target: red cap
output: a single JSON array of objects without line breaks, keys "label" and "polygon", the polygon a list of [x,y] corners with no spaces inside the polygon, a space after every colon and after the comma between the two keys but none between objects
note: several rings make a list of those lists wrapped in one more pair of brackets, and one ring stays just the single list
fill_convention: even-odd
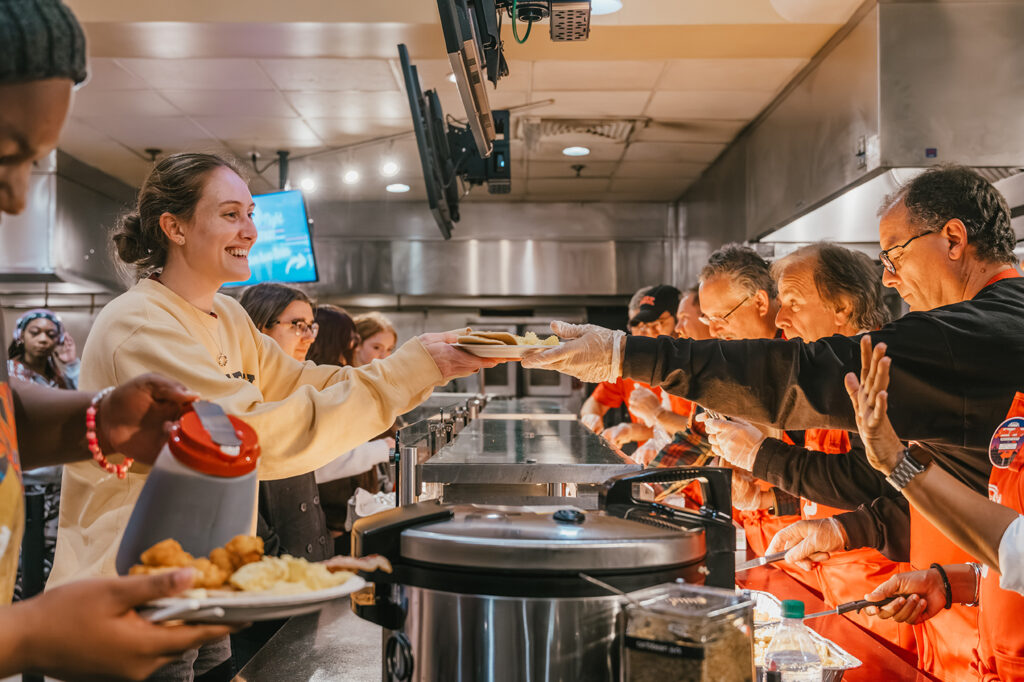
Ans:
[{"label": "red cap", "polygon": [[257,435],[251,427],[241,420],[229,415],[228,417],[235,428],[235,433],[242,442],[239,453],[235,455],[225,453],[219,445],[213,441],[210,435],[202,425],[198,416],[193,410],[183,415],[180,421],[172,427],[169,437],[169,449],[178,461],[191,468],[205,474],[223,477],[236,477],[246,475],[255,469],[260,453]]}]

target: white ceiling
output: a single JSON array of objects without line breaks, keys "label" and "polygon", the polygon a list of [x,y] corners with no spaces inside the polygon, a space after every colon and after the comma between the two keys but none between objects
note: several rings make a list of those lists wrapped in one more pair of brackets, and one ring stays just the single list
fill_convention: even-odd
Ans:
[{"label": "white ceiling", "polygon": [[[265,3],[232,0],[141,3],[124,0],[76,0],[69,2],[85,25],[90,47],[90,81],[77,92],[62,149],[130,183],[138,184],[151,166],[144,149],[230,151],[245,161],[257,150],[261,169],[283,148],[298,156],[412,130],[394,43],[408,42],[424,88],[437,88],[445,112],[459,119],[465,116],[445,58],[434,3],[414,0]],[[528,150],[521,140],[512,141],[512,194],[491,198],[479,187],[468,198],[544,201],[669,201],[678,197],[748,122],[759,113],[841,25],[859,3],[852,0],[819,0],[834,6],[830,24],[789,22],[766,0],[626,0],[624,10],[595,20],[586,43],[551,44],[545,25],[537,27],[526,45],[515,45],[507,20],[503,32],[511,75],[489,89],[492,109],[553,101],[512,115],[534,118],[626,118],[642,120],[627,144],[593,141],[590,156],[574,159],[563,156],[557,139]],[[424,188],[413,139],[405,137],[292,162],[292,179],[315,176],[318,196],[327,198],[420,200]],[[276,187],[276,166],[253,174],[254,192]],[[397,160],[402,169],[395,178],[382,179],[376,170],[385,158]],[[382,188],[391,181],[410,184],[412,192],[388,196]],[[342,185],[341,174],[354,167],[364,176],[358,185]],[[573,164],[584,164],[578,178]]]}]

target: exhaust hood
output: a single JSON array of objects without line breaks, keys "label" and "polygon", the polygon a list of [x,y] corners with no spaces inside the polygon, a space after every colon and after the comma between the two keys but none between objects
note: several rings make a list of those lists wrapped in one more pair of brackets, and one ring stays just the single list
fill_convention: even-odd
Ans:
[{"label": "exhaust hood", "polygon": [[[1024,167],[1024,71],[1018,67],[1024,60],[1024,3],[1018,1],[886,0],[865,3],[801,74],[738,137],[681,199],[680,209],[686,216],[685,233],[696,240],[732,239],[791,244],[827,239],[870,246],[877,253],[877,209],[886,195],[922,169],[944,162],[974,166],[1002,189],[1017,187]],[[1024,192],[1018,192],[1016,202],[1008,195],[1012,208],[1024,205]]]}]

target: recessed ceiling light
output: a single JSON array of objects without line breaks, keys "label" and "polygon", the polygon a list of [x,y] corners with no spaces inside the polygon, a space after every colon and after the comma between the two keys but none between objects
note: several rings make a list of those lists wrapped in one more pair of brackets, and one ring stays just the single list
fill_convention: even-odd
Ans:
[{"label": "recessed ceiling light", "polygon": [[456,78],[454,73],[450,73],[447,78],[449,82],[456,83]]},{"label": "recessed ceiling light", "polygon": [[361,177],[359,171],[354,169],[350,169],[345,172],[342,177],[343,183],[350,185],[358,183]]},{"label": "recessed ceiling light", "polygon": [[316,183],[313,178],[308,176],[300,179],[300,188],[304,191],[310,192],[315,191],[316,187]]},{"label": "recessed ceiling light", "polygon": [[591,0],[591,15],[601,15],[613,13],[621,10],[623,5],[621,0]]},{"label": "recessed ceiling light", "polygon": [[388,160],[383,162],[380,168],[380,174],[385,177],[392,177],[398,174],[400,167],[398,163],[393,160]]},{"label": "recessed ceiling light", "polygon": [[386,191],[393,193],[404,193],[410,191],[410,186],[406,184],[400,183],[394,183],[386,186]]},{"label": "recessed ceiling light", "polygon": [[590,154],[590,149],[582,146],[571,146],[563,149],[562,151],[563,155],[574,157],[586,156]]}]

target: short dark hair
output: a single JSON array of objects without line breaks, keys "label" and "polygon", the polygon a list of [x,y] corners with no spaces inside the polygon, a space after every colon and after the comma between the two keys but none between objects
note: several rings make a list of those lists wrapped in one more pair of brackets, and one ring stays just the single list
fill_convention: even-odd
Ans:
[{"label": "short dark hair", "polygon": [[275,283],[261,283],[248,287],[240,297],[239,302],[249,315],[256,327],[261,331],[271,326],[273,322],[277,321],[287,306],[297,300],[307,303],[312,307],[313,303],[305,292],[293,287]]},{"label": "short dark hair", "polygon": [[764,290],[772,300],[778,293],[767,262],[751,248],[733,242],[720,248],[711,254],[699,277],[701,283],[712,277],[720,275],[729,275],[752,296],[760,290]]},{"label": "short dark hair", "polygon": [[813,268],[813,275],[816,289],[823,301],[837,310],[848,301],[851,307],[850,321],[859,329],[871,331],[879,328],[891,321],[891,315],[883,300],[883,287],[881,281],[881,268],[868,255],[828,242],[818,242],[800,248],[773,263],[771,271],[777,281],[782,276],[786,269],[798,263],[810,262]]},{"label": "short dark hair", "polygon": [[992,262],[1013,264],[1017,262],[1013,252],[1016,240],[1011,224],[1011,215],[1005,198],[994,186],[973,169],[958,165],[944,165],[933,167],[913,178],[887,197],[879,210],[879,218],[888,213],[901,202],[907,208],[912,223],[927,232],[939,232],[949,220],[960,219],[967,229],[968,243],[974,246],[980,259]]},{"label": "short dark hair", "polygon": [[318,364],[326,364],[339,365],[339,358],[344,358],[346,366],[352,366],[356,347],[360,341],[353,318],[342,308],[330,305],[326,305],[316,308],[315,320],[319,327],[319,331],[305,358]]}]

